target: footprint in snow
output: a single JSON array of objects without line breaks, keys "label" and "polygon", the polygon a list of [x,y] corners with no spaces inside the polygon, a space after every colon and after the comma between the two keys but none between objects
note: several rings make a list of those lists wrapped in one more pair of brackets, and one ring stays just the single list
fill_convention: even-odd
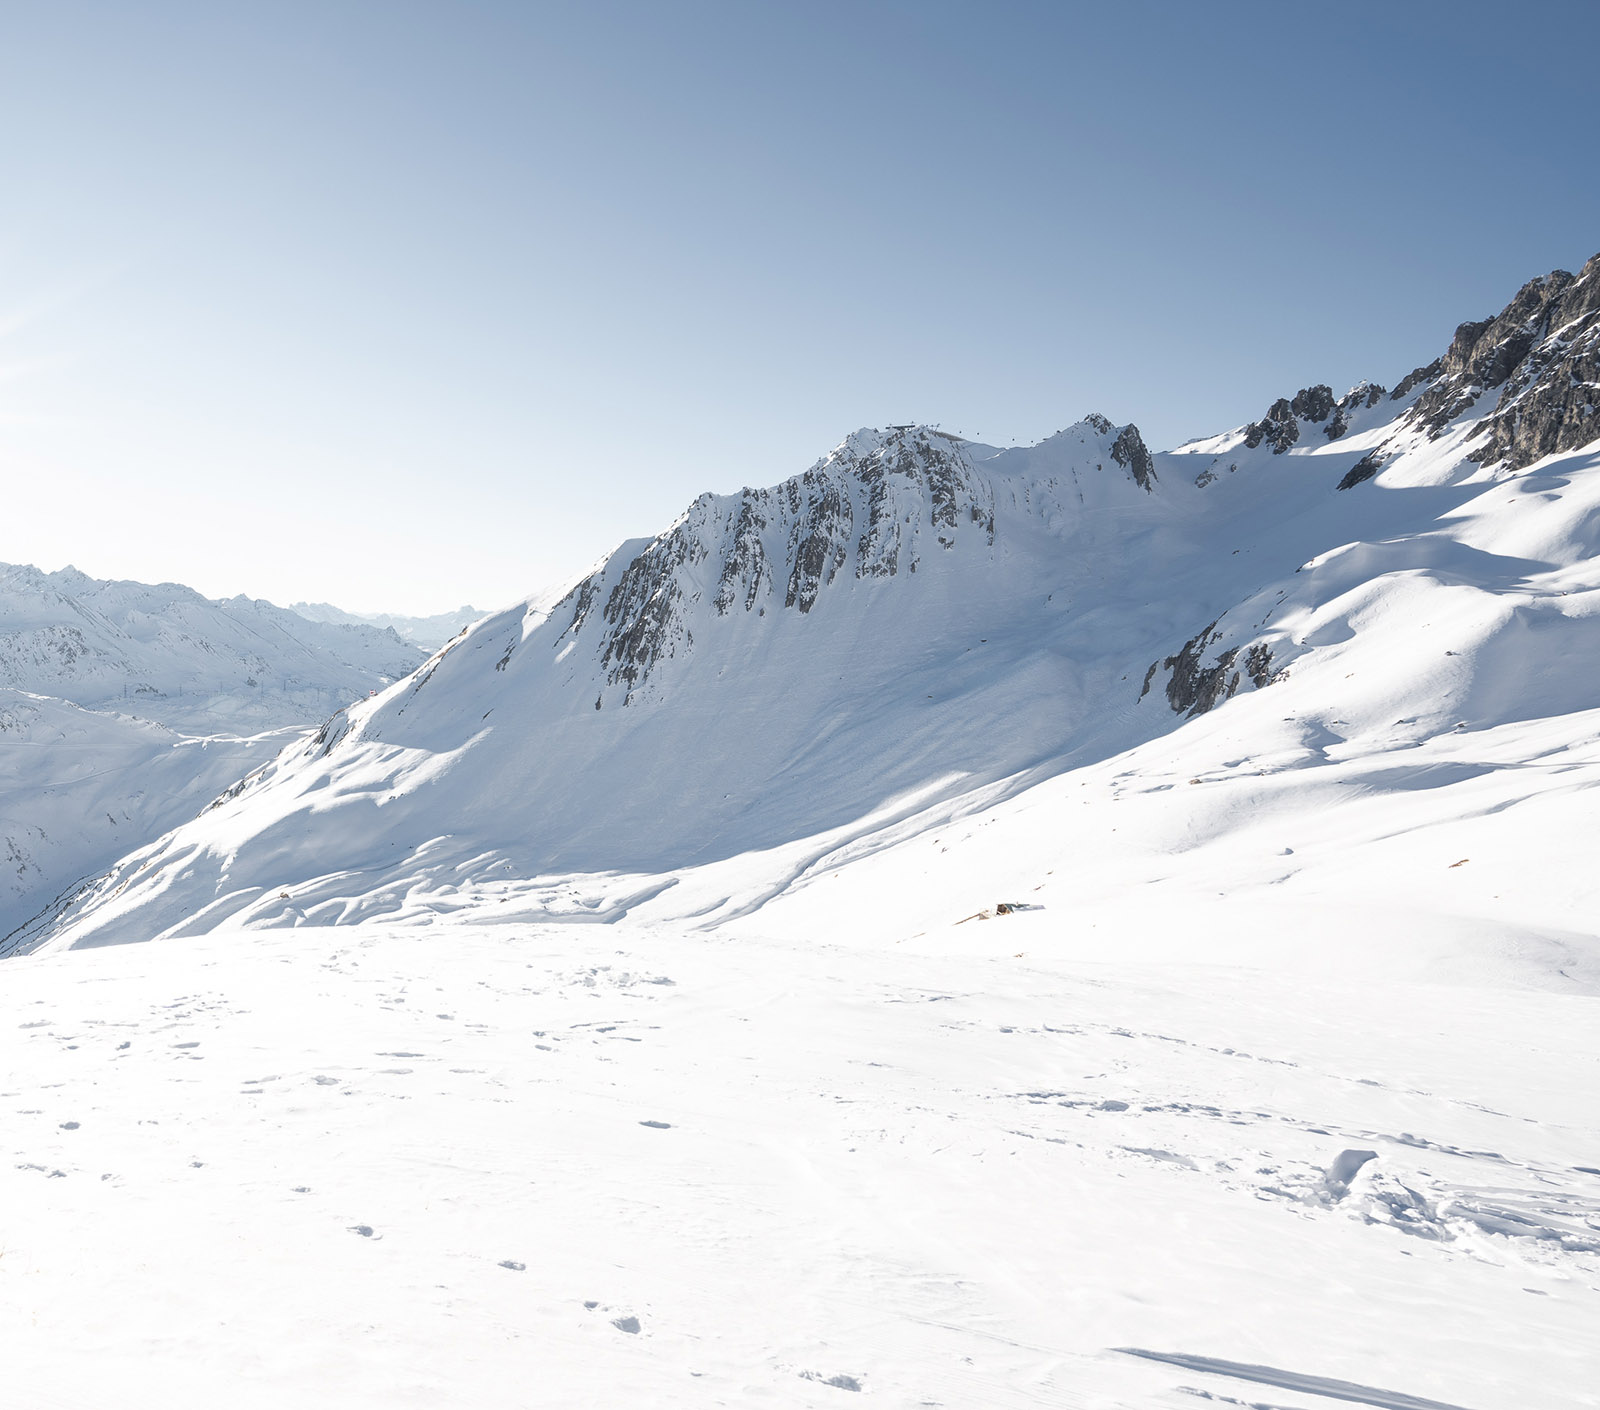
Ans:
[{"label": "footprint in snow", "polygon": [[525,1271],[526,1264],[518,1261],[507,1259],[499,1262],[499,1267],[513,1271]]},{"label": "footprint in snow", "polygon": [[653,1120],[643,1120],[638,1123],[642,1126],[654,1129],[671,1129],[671,1124],[664,1122]]},{"label": "footprint in snow", "polygon": [[382,1235],[376,1234],[372,1226],[361,1224],[362,1225],[349,1226],[349,1231],[355,1233],[364,1238],[374,1239],[376,1238],[381,1239]]},{"label": "footprint in snow", "polygon": [[858,1378],[847,1374],[838,1374],[826,1377],[815,1371],[803,1371],[799,1373],[801,1378],[839,1389],[855,1392],[860,1392],[863,1388]]},{"label": "footprint in snow", "polygon": [[636,1316],[626,1316],[613,1319],[610,1324],[619,1330],[629,1334],[639,1334],[642,1326]]}]

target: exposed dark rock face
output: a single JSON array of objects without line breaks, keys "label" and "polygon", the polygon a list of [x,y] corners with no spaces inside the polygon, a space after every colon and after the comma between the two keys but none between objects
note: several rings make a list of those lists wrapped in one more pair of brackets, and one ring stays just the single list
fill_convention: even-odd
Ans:
[{"label": "exposed dark rock face", "polygon": [[573,613],[566,630],[562,635],[565,636],[580,629],[592,608],[600,586],[600,579],[598,575],[591,575],[578,584],[557,606],[557,610],[570,603],[573,607]]},{"label": "exposed dark rock face", "polygon": [[1384,457],[1379,450],[1374,450],[1365,456],[1342,477],[1336,488],[1341,491],[1350,489],[1374,477],[1382,465]]},{"label": "exposed dark rock face", "polygon": [[683,521],[676,528],[656,540],[627,566],[607,599],[603,614],[605,622],[613,627],[607,638],[602,659],[609,684],[625,683],[630,690],[657,661],[672,654],[682,601],[680,580],[676,570],[684,564],[704,560],[707,549]]},{"label": "exposed dark rock face", "polygon": [[831,581],[848,556],[848,541],[853,527],[853,510],[849,497],[840,485],[828,479],[820,470],[813,468],[802,477],[805,510],[793,527],[789,538],[790,566],[784,605],[808,613],[814,605],[818,591]]},{"label": "exposed dark rock face", "polygon": [[[1153,457],[1143,441],[1137,427],[1131,423],[1121,431],[1111,449],[1111,457],[1118,464],[1129,470],[1136,484],[1148,493],[1153,491],[1156,477]],[[1101,434],[1106,434],[1110,429],[1108,424]]]},{"label": "exposed dark rock face", "polygon": [[[1488,360],[1488,376],[1504,373],[1502,393],[1485,429],[1487,443],[1473,450],[1472,459],[1485,464],[1504,463],[1508,469],[1522,469],[1544,456],[1581,447],[1600,437],[1600,254],[1590,259],[1576,279],[1557,271],[1544,280],[1538,302],[1525,324],[1514,330]],[[1517,308],[1529,290],[1525,289],[1507,312]],[[1526,342],[1530,324],[1538,341]]]},{"label": "exposed dark rock face", "polygon": [[[572,613],[563,641],[582,631],[603,596],[604,637],[599,650],[607,684],[625,687],[625,703],[660,663],[692,644],[689,612],[700,599],[699,575],[684,572],[708,561],[714,565],[715,590],[709,601],[718,616],[767,610],[781,590],[781,606],[809,614],[830,583],[853,564],[855,579],[869,579],[916,571],[919,553],[955,547],[961,532],[976,530],[990,547],[996,535],[992,488],[976,474],[961,439],[920,426],[854,436],[826,460],[771,490],[745,489],[735,501],[702,495],[676,525],[617,569],[616,563],[582,581],[554,611]],[[1154,461],[1131,426],[1117,439],[1132,475],[1148,489]]]},{"label": "exposed dark rock face", "polygon": [[1246,431],[1245,444],[1248,449],[1255,449],[1265,441],[1271,445],[1275,454],[1282,454],[1299,440],[1299,426],[1292,412],[1289,399],[1279,398],[1271,406],[1263,419],[1250,425]]},{"label": "exposed dark rock face", "polygon": [[1325,421],[1333,411],[1335,403],[1331,388],[1325,384],[1319,384],[1310,388],[1300,390],[1290,402],[1290,409],[1296,417],[1318,423]]},{"label": "exposed dark rock face", "polygon": [[1500,389],[1500,395],[1479,434],[1488,439],[1470,457],[1481,463],[1502,463],[1509,469],[1519,469],[1548,454],[1580,447],[1600,437],[1595,407],[1600,403],[1600,257],[1591,258],[1577,277],[1561,269],[1526,284],[1496,318],[1460,324],[1431,384],[1407,414],[1409,423],[1435,438],[1476,405],[1485,392]]},{"label": "exposed dark rock face", "polygon": [[1331,416],[1324,428],[1324,434],[1330,441],[1337,440],[1345,434],[1349,427],[1350,416],[1359,409],[1374,407],[1384,394],[1385,389],[1381,385],[1363,382],[1352,389],[1334,405]]},{"label": "exposed dark rock face", "polygon": [[[1293,398],[1279,398],[1269,408],[1266,416],[1246,427],[1245,446],[1254,449],[1265,443],[1271,446],[1274,454],[1283,454],[1300,441],[1302,422],[1321,426],[1327,441],[1336,441],[1348,433],[1354,413],[1375,406],[1386,394],[1384,386],[1364,380],[1336,401],[1329,385],[1321,384],[1299,390]],[[1418,369],[1393,394],[1398,397],[1430,373],[1428,369]]]},{"label": "exposed dark rock face", "polygon": [[1390,395],[1391,400],[1402,400],[1417,387],[1431,381],[1439,375],[1443,363],[1439,358],[1432,362],[1415,369],[1405,376]]},{"label": "exposed dark rock face", "polygon": [[1245,670],[1255,687],[1259,689],[1271,683],[1273,678],[1272,666],[1273,654],[1270,648],[1263,642],[1256,642],[1249,647],[1245,654]]},{"label": "exposed dark rock face", "polygon": [[1265,441],[1272,446],[1274,454],[1282,454],[1299,441],[1300,433],[1299,423],[1301,419],[1317,422],[1325,421],[1332,412],[1334,404],[1331,388],[1320,384],[1311,388],[1302,389],[1291,399],[1279,398],[1269,408],[1265,417],[1247,428],[1245,443],[1248,448],[1255,449]]},{"label": "exposed dark rock face", "polygon": [[[1165,692],[1171,710],[1192,718],[1205,713],[1235,694],[1242,680],[1248,678],[1255,688],[1262,688],[1282,677],[1273,671],[1273,651],[1266,642],[1256,641],[1243,648],[1231,647],[1220,652],[1208,666],[1205,662],[1206,653],[1219,641],[1218,619],[1186,643],[1177,654],[1150,664],[1139,698],[1143,699],[1150,689],[1158,670],[1167,669],[1170,673]],[[1242,669],[1238,668],[1242,649]]]},{"label": "exposed dark rock face", "polygon": [[1207,648],[1217,639],[1215,620],[1202,632],[1188,641],[1178,653],[1165,659],[1161,664],[1172,672],[1166,688],[1167,701],[1174,712],[1187,714],[1192,718],[1208,711],[1235,693],[1241,679],[1240,672],[1232,668],[1239,653],[1237,647],[1223,651],[1209,668],[1202,663]]},{"label": "exposed dark rock face", "polygon": [[1336,400],[1330,387],[1324,383],[1302,389],[1292,398],[1279,398],[1269,408],[1265,418],[1246,427],[1245,446],[1254,450],[1264,442],[1272,446],[1274,454],[1283,454],[1300,440],[1302,421],[1323,426],[1325,436],[1330,440],[1337,440],[1348,431],[1351,415],[1357,410],[1374,406],[1384,393],[1384,387],[1363,381],[1344,396]]}]

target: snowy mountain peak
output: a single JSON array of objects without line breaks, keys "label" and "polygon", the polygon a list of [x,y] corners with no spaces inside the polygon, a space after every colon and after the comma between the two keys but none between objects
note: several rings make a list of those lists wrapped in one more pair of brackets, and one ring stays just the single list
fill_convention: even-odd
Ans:
[{"label": "snowy mountain peak", "polygon": [[997,486],[1004,484],[1001,499],[1015,499],[1021,484],[1036,483],[1045,503],[1071,479],[1119,467],[1130,484],[1149,494],[1156,485],[1154,460],[1137,428],[1092,415],[1034,447],[1002,451],[922,424],[858,429],[803,473],[768,489],[747,488],[734,496],[702,495],[666,532],[642,545],[629,543],[555,605],[552,616],[563,621],[562,639],[591,641],[598,627],[602,688],[621,687],[626,704],[661,665],[693,643],[695,613],[711,618],[788,611],[809,615],[829,591],[920,572],[951,553],[988,553],[996,543]]},{"label": "snowy mountain peak", "polygon": [[717,617],[782,610],[809,614],[830,585],[915,573],[928,554],[953,550],[962,539],[993,545],[994,525],[993,486],[976,470],[971,444],[924,425],[859,429],[802,474],[767,489],[747,488],[732,496],[702,495],[667,531],[641,546],[628,543],[556,605],[551,616],[566,621],[560,636],[592,640],[597,627],[604,685],[624,688],[624,703],[658,666],[693,642],[691,619],[702,602]]}]

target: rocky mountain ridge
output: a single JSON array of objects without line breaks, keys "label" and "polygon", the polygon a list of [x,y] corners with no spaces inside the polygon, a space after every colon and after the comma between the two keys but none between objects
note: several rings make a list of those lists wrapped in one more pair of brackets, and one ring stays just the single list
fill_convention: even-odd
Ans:
[{"label": "rocky mountain ridge", "polygon": [[[670,529],[642,547],[627,546],[554,605],[551,615],[566,622],[558,640],[578,637],[591,622],[600,629],[604,685],[622,688],[625,705],[658,664],[694,642],[688,612],[708,594],[717,616],[785,609],[808,615],[836,578],[857,581],[917,573],[929,554],[948,553],[964,540],[992,549],[995,542],[995,484],[978,467],[1001,453],[927,426],[860,429],[803,473],[769,489],[744,489],[736,496],[702,495]],[[1073,438],[1092,456],[1093,474],[1116,466],[1147,494],[1155,488],[1154,462],[1135,425],[1117,426],[1093,413],[1059,436]]]}]

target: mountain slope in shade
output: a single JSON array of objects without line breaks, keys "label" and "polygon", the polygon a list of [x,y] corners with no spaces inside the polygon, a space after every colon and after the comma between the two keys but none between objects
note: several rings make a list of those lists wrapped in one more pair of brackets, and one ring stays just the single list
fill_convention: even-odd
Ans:
[{"label": "mountain slope in shade", "polygon": [[0,938],[8,934],[62,894],[93,878],[131,849],[192,818],[231,783],[303,733],[291,727],[252,736],[187,737],[154,722],[107,711],[92,711],[56,698],[0,688]]}]

